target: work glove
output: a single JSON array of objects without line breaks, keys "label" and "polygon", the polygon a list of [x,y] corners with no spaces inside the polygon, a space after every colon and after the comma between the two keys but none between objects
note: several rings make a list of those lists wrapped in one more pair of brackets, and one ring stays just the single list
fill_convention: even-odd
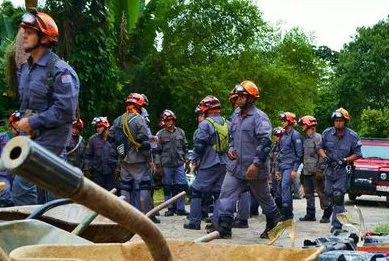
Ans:
[{"label": "work glove", "polygon": [[163,174],[163,170],[161,164],[156,164],[156,168],[155,173],[157,176],[162,176]]},{"label": "work glove", "polygon": [[347,158],[342,158],[344,159],[338,159],[336,162],[336,166],[334,168],[338,170],[345,168],[348,164],[347,160],[345,159]]},{"label": "work glove", "polygon": [[91,179],[92,176],[90,170],[89,169],[85,169],[83,172],[84,176],[88,178],[89,179]]}]

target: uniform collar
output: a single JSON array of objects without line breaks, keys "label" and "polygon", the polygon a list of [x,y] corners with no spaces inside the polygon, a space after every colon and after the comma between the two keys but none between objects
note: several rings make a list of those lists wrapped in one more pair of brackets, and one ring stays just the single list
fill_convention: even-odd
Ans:
[{"label": "uniform collar", "polygon": [[[334,127],[332,127],[330,134],[334,136],[336,136],[336,128]],[[341,136],[342,138],[346,133],[347,131],[348,133],[348,129],[349,128],[345,127],[343,132]]]},{"label": "uniform collar", "polygon": [[166,127],[165,129],[168,133],[174,133],[176,131],[177,127],[175,126],[172,132],[170,132]]},{"label": "uniform collar", "polygon": [[208,117],[216,117],[221,115],[218,113],[211,113],[213,114],[208,114]]},{"label": "uniform collar", "polygon": [[47,50],[47,52],[40,57],[36,63],[37,64],[41,66],[46,66],[49,60],[52,56],[53,54],[51,50]]},{"label": "uniform collar", "polygon": [[256,111],[256,107],[253,105],[251,105],[248,109],[246,114],[242,114],[242,110],[239,111],[240,116],[243,118],[244,118],[250,115],[254,115],[255,111]]},{"label": "uniform collar", "polygon": [[253,115],[255,112],[256,111],[256,107],[253,105],[251,105],[248,110],[247,113],[247,115]]},{"label": "uniform collar", "polygon": [[293,127],[288,130],[290,131],[286,131],[285,129],[285,134],[289,134],[293,132],[294,128],[295,127]]}]

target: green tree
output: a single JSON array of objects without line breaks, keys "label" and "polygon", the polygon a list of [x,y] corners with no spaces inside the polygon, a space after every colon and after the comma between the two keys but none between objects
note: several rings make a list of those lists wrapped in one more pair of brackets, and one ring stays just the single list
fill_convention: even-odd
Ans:
[{"label": "green tree", "polygon": [[347,108],[355,120],[350,124],[358,130],[361,123],[360,119],[363,109],[369,107],[372,109],[388,108],[389,104],[389,18],[381,21],[371,27],[362,27],[357,29],[357,33],[352,41],[346,45],[339,55],[339,62],[336,69],[336,78],[335,85],[339,99],[339,105]]},{"label": "green tree", "polygon": [[314,99],[315,107],[314,111],[314,115],[317,119],[319,123],[318,128],[320,132],[332,124],[330,117],[333,111],[337,109],[339,103],[339,99],[337,91],[335,88],[334,81],[336,76],[335,71],[339,58],[339,53],[330,49],[329,47],[325,46],[318,46],[320,47],[313,46],[313,51],[320,60],[323,65],[323,70],[320,77],[317,90],[317,94]]},{"label": "green tree", "polygon": [[389,108],[381,109],[371,109],[369,108],[362,111],[361,120],[361,127],[359,132],[361,136],[366,137],[374,137],[389,138],[389,128],[388,130],[389,122]]},{"label": "green tree", "polygon": [[15,65],[13,61],[13,57],[10,56],[10,52],[13,46],[13,40],[17,31],[17,21],[25,11],[21,8],[15,8],[10,1],[4,1],[0,6],[0,118],[3,118],[9,115],[13,111],[18,108],[17,102],[9,97],[10,86],[8,86],[12,81],[15,86],[15,81],[13,77],[11,77],[15,75]]},{"label": "green tree", "polygon": [[[246,79],[254,81],[260,88],[261,97],[258,103],[259,107],[269,114],[274,124],[278,124],[278,113],[283,110],[295,111],[300,115],[313,112],[313,100],[322,70],[322,64],[312,51],[310,39],[298,30],[293,30],[282,36],[279,30],[273,28],[262,19],[260,11],[249,1],[204,0],[200,1],[152,1],[145,10],[132,37],[134,44],[129,56],[132,62],[127,78],[131,88],[151,95],[152,115],[158,116],[163,109],[170,108],[177,112],[182,127],[190,134],[198,124],[192,117],[194,108],[203,97],[209,94],[215,95],[221,100],[224,114],[230,116],[231,108],[228,98],[229,91],[237,84]],[[156,46],[153,38],[149,36],[143,37],[148,30],[154,37],[157,30],[159,36],[160,44]],[[149,16],[153,19],[144,19]]]},{"label": "green tree", "polygon": [[88,124],[94,116],[108,116],[111,120],[116,117],[122,106],[122,102],[124,98],[122,94],[122,86],[119,82],[119,69],[117,65],[118,48],[117,31],[114,25],[114,18],[111,6],[113,1],[89,0],[46,0],[46,6],[47,12],[54,17],[59,28],[60,36],[60,43],[58,47],[58,53],[66,59],[75,69],[79,77],[81,84],[79,104],[81,112],[81,116]]}]

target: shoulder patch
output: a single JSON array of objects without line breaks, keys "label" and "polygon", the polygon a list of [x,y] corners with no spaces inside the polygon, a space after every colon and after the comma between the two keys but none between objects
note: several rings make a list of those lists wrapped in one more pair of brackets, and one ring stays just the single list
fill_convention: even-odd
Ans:
[{"label": "shoulder patch", "polygon": [[61,76],[61,81],[63,84],[70,83],[72,82],[72,78],[70,74],[66,74]]}]

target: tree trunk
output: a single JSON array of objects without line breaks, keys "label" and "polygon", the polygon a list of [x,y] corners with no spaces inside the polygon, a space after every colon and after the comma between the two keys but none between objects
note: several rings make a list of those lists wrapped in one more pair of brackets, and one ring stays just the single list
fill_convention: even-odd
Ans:
[{"label": "tree trunk", "polygon": [[37,4],[38,0],[25,0],[25,6],[27,10],[29,10],[37,7]]}]

